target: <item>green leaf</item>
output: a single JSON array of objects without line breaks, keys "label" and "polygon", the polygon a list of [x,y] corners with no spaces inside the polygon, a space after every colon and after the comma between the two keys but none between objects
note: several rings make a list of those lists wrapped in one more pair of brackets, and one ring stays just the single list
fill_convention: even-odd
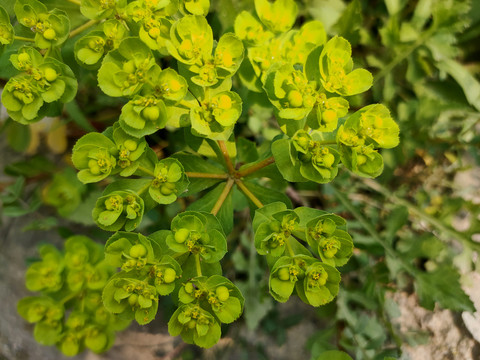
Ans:
[{"label": "green leaf", "polygon": [[457,270],[450,266],[442,266],[430,272],[424,273],[417,273],[415,286],[419,299],[421,305],[429,310],[433,310],[436,302],[443,308],[455,311],[468,311],[473,312],[475,309],[472,302],[462,289],[459,281],[460,277]]},{"label": "green leaf", "polygon": [[[199,199],[191,204],[187,209],[193,211],[201,211],[210,212],[216,203],[220,195],[226,186],[226,182],[222,182],[224,183],[219,184],[213,189],[208,192]],[[216,216],[220,222],[222,226],[225,233],[228,234],[232,231],[233,227],[233,210],[232,195],[232,191],[230,191]]]},{"label": "green leaf", "polygon": [[[182,164],[186,172],[193,172],[213,174],[225,174],[225,170],[215,164],[218,163],[211,162],[197,155],[185,152],[181,152],[173,154],[172,157],[178,159]],[[187,196],[192,195],[200,191],[207,189],[221,181],[223,179],[189,177],[190,183],[187,191],[180,196]]]}]

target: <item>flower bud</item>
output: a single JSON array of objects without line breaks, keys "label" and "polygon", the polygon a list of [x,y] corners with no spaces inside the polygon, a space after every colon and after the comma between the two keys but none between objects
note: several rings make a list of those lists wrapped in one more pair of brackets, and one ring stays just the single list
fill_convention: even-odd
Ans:
[{"label": "flower bud", "polygon": [[146,247],[142,244],[136,244],[132,246],[129,251],[129,255],[134,258],[138,258],[143,257],[147,255],[147,251]]},{"label": "flower bud", "polygon": [[288,281],[290,278],[289,269],[287,267],[283,267],[279,269],[277,274],[279,279],[283,281]]},{"label": "flower bud", "polygon": [[166,268],[164,272],[164,282],[168,284],[174,282],[176,278],[176,272],[174,269],[170,268]]},{"label": "flower bud", "polygon": [[229,297],[230,296],[228,288],[225,286],[220,286],[216,288],[216,295],[219,300],[223,302],[225,302]]},{"label": "flower bud", "polygon": [[189,236],[190,232],[188,229],[182,228],[175,232],[175,236],[174,237],[176,242],[179,243],[184,243],[187,239]]},{"label": "flower bud", "polygon": [[54,40],[56,36],[56,31],[50,28],[48,29],[46,29],[43,33],[43,37],[47,40]]},{"label": "flower bud", "polygon": [[146,119],[153,122],[154,121],[155,121],[159,118],[160,114],[158,107],[154,106],[150,107],[146,107],[142,112],[142,116]]},{"label": "flower bud", "polygon": [[303,104],[303,97],[301,93],[297,90],[292,90],[288,92],[287,99],[290,105],[290,107],[301,107]]},{"label": "flower bud", "polygon": [[44,76],[47,81],[52,82],[56,80],[58,76],[58,75],[55,70],[49,67],[45,69],[44,70]]},{"label": "flower bud", "polygon": [[125,148],[130,151],[135,151],[137,149],[138,145],[134,140],[128,139],[129,140],[125,140],[123,145],[124,145]]}]

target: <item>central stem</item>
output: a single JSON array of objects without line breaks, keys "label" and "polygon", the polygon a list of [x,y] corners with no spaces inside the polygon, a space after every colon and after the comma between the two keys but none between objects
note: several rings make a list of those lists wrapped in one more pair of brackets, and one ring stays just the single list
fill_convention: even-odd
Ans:
[{"label": "central stem", "polygon": [[200,260],[200,256],[199,254],[195,254],[195,261],[197,276],[202,276],[202,273]]},{"label": "central stem", "polygon": [[228,172],[230,175],[234,175],[235,174],[235,170],[229,155],[228,152],[228,150],[225,141],[221,140],[219,140],[218,143],[219,146],[225,161]]}]

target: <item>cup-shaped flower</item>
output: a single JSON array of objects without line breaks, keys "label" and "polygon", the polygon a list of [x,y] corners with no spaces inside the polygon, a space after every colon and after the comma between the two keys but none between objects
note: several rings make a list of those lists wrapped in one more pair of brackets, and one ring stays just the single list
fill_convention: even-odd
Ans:
[{"label": "cup-shaped flower", "polygon": [[137,138],[140,138],[147,135],[155,133],[159,129],[164,128],[167,122],[167,111],[163,100],[152,95],[140,96],[142,95],[137,95],[124,105],[120,116],[119,123],[126,133]]},{"label": "cup-shaped flower", "polygon": [[167,236],[166,241],[167,246],[172,250],[180,254],[189,253],[200,256],[206,263],[212,263],[217,262],[222,259],[226,252],[226,240],[221,226],[216,217],[211,214],[189,211],[178,214],[172,221],[171,230],[173,231]]},{"label": "cup-shaped flower", "polygon": [[225,33],[219,40],[214,52],[214,64],[217,69],[216,71],[219,78],[224,78],[235,75],[243,60],[244,54],[244,47],[242,41],[232,33]]},{"label": "cup-shaped flower", "polygon": [[357,131],[358,135],[364,139],[367,145],[373,144],[375,148],[392,148],[397,146],[399,142],[399,126],[392,118],[388,109],[383,104],[373,104],[364,107],[356,112],[347,119],[344,126],[345,129],[353,129]]},{"label": "cup-shaped flower", "polygon": [[309,114],[316,102],[316,97],[315,84],[308,81],[303,72],[294,69],[291,64],[283,64],[279,63],[270,67],[266,75],[266,79],[264,84],[264,88],[272,104],[277,108],[279,117],[287,119],[300,120],[304,118]]},{"label": "cup-shaped flower", "polygon": [[197,305],[192,303],[182,305],[178,308],[172,316],[168,324],[168,329],[171,336],[176,336],[180,335],[185,343],[193,344],[207,349],[217,343],[221,335],[221,329],[219,323],[211,313]]},{"label": "cup-shaped flower", "polygon": [[217,94],[210,99],[203,102],[201,107],[195,107],[190,110],[190,118],[193,134],[199,136],[217,140],[227,140],[231,134],[235,124],[242,112],[242,101],[240,97],[237,93],[230,91],[225,91]]},{"label": "cup-shaped flower", "polygon": [[296,64],[300,64],[304,66],[311,51],[316,47],[325,43],[327,38],[325,30],[322,23],[319,21],[308,21],[302,25],[300,29],[290,31],[285,35],[287,38],[283,45],[283,58],[293,65]]},{"label": "cup-shaped flower", "polygon": [[299,162],[299,170],[302,177],[309,180],[319,183],[327,183],[333,180],[333,178],[338,174],[338,165],[340,161],[340,155],[337,150],[330,146],[324,145],[321,140],[314,140],[310,134],[303,130],[300,130],[296,132],[291,140],[296,156]]},{"label": "cup-shaped flower", "polygon": [[205,287],[207,291],[206,296],[206,300],[211,308],[214,315],[223,323],[231,323],[237,319],[242,314],[244,303],[244,298],[239,290],[231,281],[224,277],[219,275],[213,275],[206,280]]},{"label": "cup-shaped flower", "polygon": [[373,143],[366,145],[363,137],[359,136],[358,132],[353,128],[346,128],[342,124],[337,133],[337,140],[339,144],[339,149],[342,163],[351,171],[361,176],[373,178],[379,176],[383,170],[383,158],[374,147]]},{"label": "cup-shaped flower", "polygon": [[316,307],[323,305],[333,300],[338,293],[339,289],[339,284],[341,279],[339,271],[332,266],[316,261],[308,266],[305,271],[303,282],[297,283],[296,289],[299,296],[306,303]]},{"label": "cup-shaped flower", "polygon": [[[139,32],[139,37],[149,48],[153,50],[158,50],[162,54],[167,55],[166,43],[170,38],[170,33],[172,25],[172,21],[167,18],[163,16],[149,16],[147,15],[141,19],[141,26]],[[133,12],[138,11],[142,11],[131,6]],[[140,2],[134,2],[129,5],[132,5]]]},{"label": "cup-shaped flower", "polygon": [[291,29],[296,20],[298,9],[294,0],[277,0],[273,2],[266,0],[255,0],[255,8],[258,16],[264,25],[272,31],[278,33],[282,33]]},{"label": "cup-shaped flower", "polygon": [[338,225],[344,225],[345,222],[339,222],[340,217],[333,215],[329,215],[327,214],[311,220],[307,223],[305,233],[307,241],[310,246],[320,257],[324,263],[337,267],[342,266],[348,262],[353,252],[353,244],[352,239],[349,234],[345,231],[337,228]]},{"label": "cup-shaped flower", "polygon": [[269,279],[269,285],[270,293],[274,299],[280,302],[286,302],[292,294],[295,288],[296,283],[303,278],[304,272],[303,266],[299,263],[305,264],[304,255],[298,255],[294,257],[284,256],[279,258],[272,267]]},{"label": "cup-shaped flower", "polygon": [[62,287],[64,282],[63,273],[65,267],[65,263],[62,255],[54,246],[48,245],[43,245],[39,250],[42,260],[34,263],[27,269],[26,276],[26,286],[29,291],[40,291],[53,292],[57,291]]},{"label": "cup-shaped flower", "polygon": [[80,65],[87,66],[92,66],[98,64],[104,55],[107,49],[106,48],[107,43],[103,36],[101,32],[96,33],[91,33],[79,39],[75,44],[74,54],[77,61]]},{"label": "cup-shaped flower", "polygon": [[119,175],[124,176],[130,176],[136,171],[139,165],[139,158],[144,153],[147,146],[146,142],[144,138],[140,139],[135,138],[127,134],[118,123],[115,123],[113,127],[113,138],[118,150],[118,154],[117,163],[118,167],[122,169]]},{"label": "cup-shaped flower", "polygon": [[288,241],[292,233],[298,225],[299,221],[298,215],[292,210],[286,210],[274,214],[271,220],[261,223],[255,231],[255,246],[259,254],[264,255],[269,254],[275,257],[283,256]]},{"label": "cup-shaped flower", "polygon": [[58,46],[65,42],[69,35],[70,29],[70,21],[65,12],[55,9],[49,12],[46,6],[42,3],[36,0],[19,0],[15,2],[14,10],[18,20],[21,24],[31,29],[31,31],[35,33],[35,46],[41,49],[47,49],[54,46]]},{"label": "cup-shaped flower", "polygon": [[112,277],[104,289],[102,297],[104,305],[107,310],[115,314],[122,314],[122,317],[131,319],[134,318],[141,326],[153,320],[158,309],[158,295],[154,286],[134,278],[132,274],[118,273]]},{"label": "cup-shaped flower", "polygon": [[249,45],[260,45],[266,42],[274,36],[270,31],[266,30],[260,21],[249,12],[243,11],[236,16],[234,26],[235,34],[240,40],[244,41]]},{"label": "cup-shaped flower", "polygon": [[100,87],[105,94],[113,97],[128,96],[132,96],[138,93],[149,79],[153,70],[159,66],[155,64],[155,60],[149,47],[143,43],[140,39],[133,37],[129,37],[122,40],[118,48],[108,53],[103,60],[98,73],[98,82]]},{"label": "cup-shaped flower", "polygon": [[5,86],[2,92],[2,104],[4,105],[12,119],[23,124],[29,124],[40,120],[43,116],[42,112],[38,113],[44,103],[39,89],[35,80],[29,76],[24,75],[20,75],[10,79]]},{"label": "cup-shaped flower", "polygon": [[139,233],[132,233],[120,231],[111,236],[107,241],[105,247],[105,259],[108,264],[115,267],[120,267],[123,271],[128,272],[132,270],[141,270],[148,264],[152,264],[160,259],[160,249],[155,242]]},{"label": "cup-shaped flower", "polygon": [[127,35],[127,31],[121,22],[115,19],[111,19],[104,22],[93,31],[78,40],[75,44],[74,53],[76,61],[81,65],[87,68],[96,68],[105,54],[112,50],[117,49],[120,43]]},{"label": "cup-shaped flower", "polygon": [[373,78],[370,72],[364,69],[356,69],[352,71],[353,66],[351,46],[347,40],[341,37],[336,36],[327,42],[322,51],[319,58],[320,80],[326,91],[344,96],[349,96],[361,93],[368,90],[372,86]]},{"label": "cup-shaped flower", "polygon": [[114,191],[100,197],[97,201],[92,213],[93,218],[99,227],[108,231],[117,231],[124,227],[126,231],[131,231],[139,225],[143,216],[144,208],[144,203],[142,198],[133,191],[129,190],[125,190],[123,191]]},{"label": "cup-shaped flower", "polygon": [[87,264],[96,264],[103,259],[103,255],[101,249],[97,244],[93,243],[92,240],[85,236],[79,235],[75,235],[68,238],[65,242],[65,264],[68,269],[79,270],[83,269]]},{"label": "cup-shaped flower", "polygon": [[75,167],[80,170],[77,176],[80,181],[84,183],[98,182],[109,176],[113,172],[118,171],[116,160],[116,157],[118,153],[115,143],[106,136],[99,133],[89,133],[79,139],[73,148],[72,157],[72,161]]},{"label": "cup-shaped flower", "polygon": [[153,200],[160,204],[169,204],[175,201],[178,195],[182,194],[186,189],[189,182],[182,165],[179,161],[173,158],[168,158],[161,160],[155,165],[154,174],[154,178],[149,189],[149,193]]},{"label": "cup-shaped flower", "polygon": [[167,49],[170,54],[179,61],[188,65],[201,65],[204,59],[208,59],[211,55],[213,44],[213,37],[212,30],[205,17],[194,15],[187,15],[178,20],[172,25],[170,33],[170,40],[166,42]]},{"label": "cup-shaped flower", "polygon": [[190,14],[203,16],[207,16],[210,6],[210,0],[180,0],[179,3],[179,10],[184,14]]},{"label": "cup-shaped flower", "polygon": [[26,320],[31,323],[36,323],[34,330],[34,339],[43,345],[53,345],[60,339],[60,335],[62,331],[62,319],[64,316],[65,310],[62,304],[57,303],[52,299],[48,297],[27,297],[20,300],[17,305],[17,309],[20,315]]},{"label": "cup-shaped flower", "polygon": [[322,132],[332,132],[336,130],[338,125],[338,119],[347,115],[349,107],[349,104],[347,100],[341,97],[333,97],[327,98],[325,94],[323,93],[318,95],[317,100],[318,106],[309,115],[309,126]]},{"label": "cup-shaped flower", "polygon": [[14,31],[10,21],[10,18],[7,12],[4,8],[0,6],[0,54],[2,50],[3,52],[3,47],[12,43],[14,38]]}]

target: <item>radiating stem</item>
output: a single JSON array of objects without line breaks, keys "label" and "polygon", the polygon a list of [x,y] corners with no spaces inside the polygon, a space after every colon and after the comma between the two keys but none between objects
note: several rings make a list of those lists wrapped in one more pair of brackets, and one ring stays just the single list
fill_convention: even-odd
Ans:
[{"label": "radiating stem", "polygon": [[286,241],[286,247],[288,252],[291,257],[294,257],[295,255],[295,253],[292,248],[290,242],[288,238]]},{"label": "radiating stem", "polygon": [[222,173],[224,174],[205,173],[197,172],[186,172],[185,174],[190,178],[205,178],[222,179],[226,179],[228,178],[228,174]]},{"label": "radiating stem", "polygon": [[242,170],[237,173],[237,176],[241,178],[251,174],[275,162],[275,158],[272,156],[260,162],[246,168]]},{"label": "radiating stem", "polygon": [[138,166],[137,170],[143,171],[144,172],[154,177],[155,177],[154,171],[153,173],[151,170],[150,170],[142,166]]},{"label": "radiating stem", "polygon": [[228,153],[228,150],[225,141],[219,139],[218,144],[225,160],[227,168],[229,174],[233,175],[235,172],[235,170]]},{"label": "radiating stem", "polygon": [[66,0],[69,2],[79,6],[81,5],[81,2],[77,0]]},{"label": "radiating stem", "polygon": [[202,276],[202,273],[200,261],[200,256],[199,254],[195,254],[195,260],[197,276]]},{"label": "radiating stem", "polygon": [[101,21],[99,20],[91,20],[89,21],[75,29],[71,31],[69,37],[72,38],[79,34],[85,30],[95,25]]},{"label": "radiating stem", "polygon": [[264,206],[262,202],[252,193],[240,179],[236,179],[235,182],[236,184],[245,195],[259,208],[261,208]]},{"label": "radiating stem", "polygon": [[16,40],[30,42],[35,42],[34,38],[29,38],[20,36],[16,36],[15,34],[14,39]]},{"label": "radiating stem", "polygon": [[226,183],[225,187],[217,200],[217,201],[211,211],[211,215],[212,214],[216,216],[223,204],[229,194],[232,187],[235,181],[231,178],[229,178]]}]

